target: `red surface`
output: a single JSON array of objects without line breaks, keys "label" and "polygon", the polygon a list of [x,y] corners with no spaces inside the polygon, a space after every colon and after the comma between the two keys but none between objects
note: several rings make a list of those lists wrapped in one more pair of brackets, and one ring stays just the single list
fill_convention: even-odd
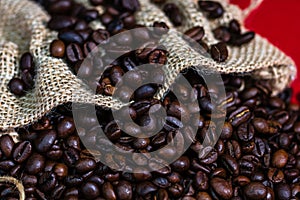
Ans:
[{"label": "red surface", "polygon": [[[298,78],[293,82],[292,86],[294,90],[294,94],[300,91],[300,0],[263,0],[262,4],[255,10],[249,15],[245,22],[247,28],[253,30],[263,36],[267,38],[272,43],[278,47],[282,50],[288,55],[292,57],[298,67]],[[238,5],[242,8],[246,8],[249,4],[250,0],[231,0],[231,2]]]}]

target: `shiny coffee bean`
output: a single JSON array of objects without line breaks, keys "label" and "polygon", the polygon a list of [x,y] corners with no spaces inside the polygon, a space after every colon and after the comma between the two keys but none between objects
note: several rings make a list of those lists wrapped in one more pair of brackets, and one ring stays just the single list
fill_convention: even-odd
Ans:
[{"label": "shiny coffee bean", "polygon": [[277,151],[273,154],[272,159],[272,164],[273,166],[278,168],[282,168],[287,164],[288,160],[288,154],[285,150],[281,149]]},{"label": "shiny coffee bean", "polygon": [[217,62],[223,62],[227,59],[228,55],[228,51],[225,43],[221,42],[218,43],[211,46],[211,51],[210,49],[211,57]]},{"label": "shiny coffee bean", "polygon": [[77,32],[73,31],[63,31],[58,34],[58,38],[66,43],[72,43],[81,44],[83,43],[83,39]]},{"label": "shiny coffee bean", "polygon": [[47,172],[43,173],[40,177],[38,181],[39,187],[43,192],[47,192],[52,191],[57,183],[57,179],[55,174],[51,172]]},{"label": "shiny coffee bean", "polygon": [[240,46],[244,44],[248,43],[252,40],[254,39],[255,35],[255,33],[251,31],[244,33],[240,35],[235,35],[235,36],[231,38],[230,43],[230,44],[238,46]]},{"label": "shiny coffee bean", "polygon": [[164,5],[163,9],[164,13],[168,16],[170,20],[174,25],[175,26],[181,26],[183,22],[183,17],[180,10],[176,4],[170,3],[168,3]]},{"label": "shiny coffee bean", "polygon": [[48,131],[43,131],[40,133],[39,133],[37,138],[35,139],[34,144],[37,151],[43,153],[49,151],[51,147],[54,143],[56,139],[57,135],[56,131],[52,130],[46,130]]},{"label": "shiny coffee bean", "polygon": [[265,186],[261,183],[257,182],[252,182],[245,186],[243,190],[246,197],[250,199],[263,199],[265,198],[267,194],[267,190]]},{"label": "shiny coffee bean", "polygon": [[21,79],[17,78],[12,78],[8,84],[9,89],[13,94],[17,96],[21,96],[25,95],[25,88],[26,88],[25,84]]},{"label": "shiny coffee bean", "polygon": [[25,167],[25,171],[29,174],[35,175],[42,171],[45,165],[45,159],[42,155],[35,153],[33,153],[28,159],[26,164]]},{"label": "shiny coffee bean", "polygon": [[62,15],[58,15],[53,17],[52,17],[50,21],[48,22],[48,26],[50,29],[57,30],[68,28],[72,26],[76,23],[76,19],[74,17]]},{"label": "shiny coffee bean", "polygon": [[213,30],[214,37],[219,40],[223,42],[228,42],[231,38],[230,32],[229,32],[228,28],[224,26],[221,26]]},{"label": "shiny coffee bean", "polygon": [[63,41],[59,40],[53,40],[50,46],[50,52],[51,56],[55,57],[60,58],[64,57],[65,53],[65,43],[64,45]]},{"label": "shiny coffee bean", "polygon": [[70,62],[75,63],[75,62],[83,60],[83,53],[79,45],[75,43],[73,43],[69,44],[66,48],[66,54],[67,58]]},{"label": "shiny coffee bean", "polygon": [[209,18],[213,19],[218,18],[222,16],[224,12],[224,10],[221,4],[217,2],[213,1],[204,1],[200,0],[199,2],[198,0],[198,4],[201,10],[203,10],[203,11],[208,13],[208,18]]},{"label": "shiny coffee bean", "polygon": [[[28,141],[24,141],[16,144],[13,150],[12,155],[13,158],[15,162],[20,163],[21,163],[28,159],[32,152],[32,146],[30,142]],[[1,145],[1,141],[0,143]]]},{"label": "shiny coffee bean", "polygon": [[82,183],[84,184],[82,185],[80,190],[84,197],[88,199],[94,199],[100,195],[100,190],[96,183],[90,182],[84,182],[86,183]]},{"label": "shiny coffee bean", "polygon": [[7,134],[6,135],[2,135],[0,138],[0,148],[3,153],[7,158],[11,157],[12,152],[15,144],[11,136]]},{"label": "shiny coffee bean", "polygon": [[195,41],[199,42],[200,41],[201,41],[204,36],[205,33],[203,27],[197,26],[198,27],[194,27],[186,31],[184,34]]},{"label": "shiny coffee bean", "polygon": [[216,177],[215,177],[210,180],[210,184],[215,193],[223,199],[231,199],[233,195],[233,191],[231,183],[228,182],[224,179]]}]

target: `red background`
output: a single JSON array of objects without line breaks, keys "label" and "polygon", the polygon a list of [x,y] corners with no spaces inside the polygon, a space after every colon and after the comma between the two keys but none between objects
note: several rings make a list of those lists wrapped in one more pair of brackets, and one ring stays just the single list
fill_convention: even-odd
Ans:
[{"label": "red background", "polygon": [[[262,4],[249,15],[245,22],[246,27],[267,38],[272,43],[278,47],[282,50],[288,55],[292,57],[298,67],[298,74],[297,79],[293,82],[292,86],[294,90],[294,95],[300,91],[300,20],[300,0],[263,0]],[[250,0],[231,0],[231,2],[238,5],[242,8],[248,7]]]}]

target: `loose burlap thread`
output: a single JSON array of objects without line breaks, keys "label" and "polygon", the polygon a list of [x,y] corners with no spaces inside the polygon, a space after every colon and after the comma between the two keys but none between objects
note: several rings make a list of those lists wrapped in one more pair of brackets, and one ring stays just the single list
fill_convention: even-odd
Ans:
[{"label": "loose burlap thread", "polygon": [[[0,85],[1,95],[0,102],[1,106],[0,121],[0,130],[7,130],[26,125],[35,121],[55,107],[67,102],[90,103],[109,108],[118,109],[125,105],[122,102],[109,96],[95,95],[86,84],[74,75],[69,69],[64,59],[51,58],[49,51],[49,46],[52,40],[57,38],[57,33],[45,28],[49,17],[37,4],[27,0],[6,0],[0,2],[0,77],[1,81]],[[261,36],[257,35],[253,41],[240,47],[229,47],[229,56],[225,63],[218,63],[204,55],[199,55],[178,34],[174,33],[162,38],[161,43],[165,45],[169,53],[167,65],[163,67],[166,77],[163,87],[159,89],[156,98],[161,99],[182,69],[193,67],[203,73],[213,70],[225,74],[251,74],[254,78],[271,80],[273,88],[275,94],[281,91],[290,84],[296,73],[296,69],[294,63],[291,59]],[[215,20],[208,20],[203,13],[199,11],[198,6],[193,0],[171,0],[178,5],[185,18],[184,26],[175,28],[159,7],[146,0],[140,0],[141,10],[136,13],[137,23],[152,27],[154,21],[164,21],[173,30],[183,32],[194,26],[203,26],[205,30],[205,36],[204,41],[211,45],[218,41],[213,37],[212,30],[219,25],[226,25],[233,17],[242,22],[245,15],[241,10],[225,1],[220,1],[227,11],[222,18]],[[7,85],[11,78],[19,75],[18,61],[22,53],[29,51],[33,54],[36,67],[35,87],[23,97],[17,97],[10,92]],[[99,21],[93,21],[90,26],[95,29],[103,27]],[[88,6],[87,0],[78,1]],[[103,8],[99,6],[97,10],[103,13]]]}]

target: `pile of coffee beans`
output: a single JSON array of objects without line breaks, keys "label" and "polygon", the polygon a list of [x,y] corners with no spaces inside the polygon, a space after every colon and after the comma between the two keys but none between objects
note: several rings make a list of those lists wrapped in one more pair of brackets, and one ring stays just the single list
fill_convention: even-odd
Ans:
[{"label": "pile of coffee beans", "polygon": [[21,78],[16,77],[12,78],[8,84],[8,87],[11,92],[17,96],[23,96],[27,93],[25,92],[31,90],[34,86],[35,66],[33,61],[33,57],[28,51],[21,56],[19,64],[21,72]]},{"label": "pile of coffee beans", "polygon": [[[213,109],[218,109],[211,102],[218,99],[218,90],[207,90],[203,81],[192,69],[183,75],[190,81],[198,98],[198,105],[180,105],[171,92],[166,97],[162,103],[152,98],[153,93],[143,94],[145,98],[138,98],[129,108],[130,115],[136,124],[143,126],[156,127],[158,122],[152,119],[148,112],[151,105],[160,104],[167,110],[166,123],[161,131],[156,135],[146,138],[137,138],[126,133],[141,131],[130,122],[123,121],[125,130],[121,129],[114,119],[111,110],[96,107],[96,119],[91,116],[82,109],[82,115],[75,127],[71,105],[67,104],[58,107],[34,124],[17,130],[20,135],[20,141],[15,143],[9,135],[0,136],[0,175],[9,175],[21,180],[24,185],[27,199],[186,199],[191,200],[230,199],[239,200],[258,199],[279,200],[298,199],[300,194],[300,157],[299,153],[300,137],[300,128],[299,105],[290,104],[291,91],[287,90],[275,97],[271,97],[272,90],[267,82],[253,80],[249,77],[223,76],[226,89],[226,99],[219,99],[219,103],[223,103],[227,110],[225,125],[220,126],[211,121],[210,114]],[[188,141],[190,127],[181,127],[182,121],[193,120],[198,128],[197,134],[188,150],[173,163],[158,170],[150,172],[145,170],[145,166],[152,166],[160,160],[142,158],[133,160],[140,167],[137,173],[129,173],[125,171],[111,169],[95,158],[120,166],[126,166],[123,158],[112,154],[97,129],[101,128],[112,143],[128,152],[151,152],[161,148],[170,142],[174,136],[179,134],[177,145]],[[217,128],[221,128],[221,135],[213,149],[206,156],[200,157],[198,151],[206,134],[213,140]],[[0,197],[8,199],[16,199],[18,195],[16,191],[6,185],[1,185]],[[171,147],[162,153],[160,158],[167,158],[175,154],[177,150]],[[188,98],[192,91],[180,84],[176,89]],[[208,133],[208,126],[215,126],[214,130]],[[194,118],[194,114],[200,112],[200,117]],[[177,130],[184,128],[184,132]]]}]

